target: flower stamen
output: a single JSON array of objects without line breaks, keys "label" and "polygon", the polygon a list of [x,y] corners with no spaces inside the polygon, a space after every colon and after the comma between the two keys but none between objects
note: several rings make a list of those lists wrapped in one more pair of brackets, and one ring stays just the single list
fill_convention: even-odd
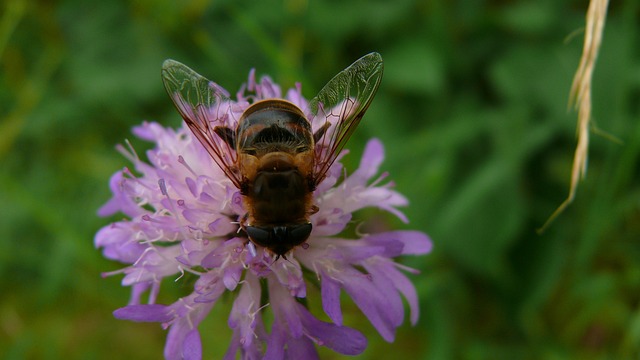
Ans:
[{"label": "flower stamen", "polygon": [[191,174],[197,177],[198,176],[196,172],[187,164],[183,156],[179,154],[178,158],[178,162],[184,166]]}]

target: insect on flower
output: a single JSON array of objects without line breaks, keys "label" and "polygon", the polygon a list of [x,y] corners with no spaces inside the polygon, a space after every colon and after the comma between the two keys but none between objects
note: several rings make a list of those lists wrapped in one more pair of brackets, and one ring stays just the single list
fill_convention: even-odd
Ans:
[{"label": "insect on flower", "polygon": [[[382,61],[379,54],[369,54],[338,74],[311,102],[303,98],[300,84],[285,91],[266,75],[257,80],[253,69],[235,96],[176,61],[165,61],[162,80],[185,123],[176,129],[148,121],[132,129],[136,137],[156,144],[142,160],[132,147],[117,147],[134,165],[115,172],[109,183],[113,197],[97,211],[102,217],[122,213],[125,217],[98,230],[94,241],[106,258],[127,264],[124,268],[103,275],[124,274],[123,285],[133,288],[128,305],[114,311],[115,318],[146,322],[159,322],[168,332],[163,356],[168,359],[202,359],[203,351],[200,325],[226,293],[235,300],[227,321],[233,334],[223,359],[318,359],[316,344],[345,355],[360,355],[367,347],[367,338],[344,320],[341,304],[342,295],[348,295],[385,341],[393,342],[405,315],[403,297],[409,305],[411,324],[416,325],[420,313],[417,291],[404,272],[418,273],[394,260],[398,256],[427,254],[433,245],[427,235],[418,231],[358,232],[355,238],[341,234],[359,209],[374,208],[396,215],[403,223],[409,221],[399,208],[409,203],[380,170],[384,157],[384,146],[377,138],[367,141],[358,168],[348,175],[340,161],[343,148],[371,102],[382,77]],[[167,278],[182,279],[185,272],[197,277],[191,293],[168,304],[157,301],[161,286]],[[321,320],[305,305],[310,284],[320,288],[321,307],[329,321]],[[220,340],[218,334],[206,334],[207,342]],[[287,261],[274,261],[286,256]]]},{"label": "insect on flower", "polygon": [[[166,90],[191,131],[234,185],[240,190],[247,213],[240,219],[240,226],[252,242],[268,249],[278,257],[283,257],[295,247],[303,244],[310,236],[313,227],[308,218],[319,209],[313,202],[313,191],[324,178],[367,110],[380,84],[383,72],[382,57],[377,53],[371,53],[361,58],[335,76],[310,102],[306,111],[283,99],[265,99],[251,104],[235,122],[228,119],[228,107],[231,102],[224,90],[186,66],[174,60],[165,60],[162,70],[162,77]],[[312,132],[312,121],[322,121],[316,130]],[[229,127],[231,123],[236,124],[235,128]]]}]

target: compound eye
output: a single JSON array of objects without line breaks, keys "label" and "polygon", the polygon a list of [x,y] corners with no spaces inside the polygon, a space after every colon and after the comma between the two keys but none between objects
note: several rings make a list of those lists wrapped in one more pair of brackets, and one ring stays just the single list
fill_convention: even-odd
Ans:
[{"label": "compound eye", "polygon": [[298,245],[304,242],[309,237],[312,230],[312,223],[307,223],[303,224],[289,227],[289,239],[292,244]]},{"label": "compound eye", "polygon": [[261,228],[250,226],[245,226],[245,230],[250,239],[255,243],[259,245],[264,247],[268,246],[270,238],[270,231]]}]

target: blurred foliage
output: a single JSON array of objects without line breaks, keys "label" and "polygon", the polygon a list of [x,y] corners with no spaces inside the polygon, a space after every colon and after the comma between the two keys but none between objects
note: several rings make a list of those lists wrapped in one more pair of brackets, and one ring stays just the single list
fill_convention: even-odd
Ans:
[{"label": "blurred foliage", "polygon": [[[102,279],[100,274],[120,267],[103,259],[91,242],[95,232],[109,221],[95,216],[96,209],[109,198],[108,178],[127,163],[113,148],[131,135],[130,128],[146,119],[176,127],[181,123],[162,87],[158,70],[165,57],[180,60],[235,93],[252,67],[287,87],[300,80],[309,98],[333,75],[366,52],[377,51],[384,55],[386,72],[380,92],[349,146],[348,168],[354,169],[365,140],[375,135],[386,144],[386,165],[399,190],[411,198],[409,226],[385,217],[390,226],[421,229],[432,236],[435,247],[430,256],[404,260],[422,272],[413,278],[420,294],[421,316],[418,326],[403,325],[394,344],[385,343],[351,303],[346,323],[366,331],[371,345],[360,359],[377,359],[388,353],[402,359],[609,359],[638,358],[640,351],[640,89],[640,2],[627,0],[611,3],[594,81],[594,121],[598,128],[622,140],[620,144],[593,134],[587,177],[578,190],[577,199],[542,236],[535,232],[566,196],[575,141],[575,113],[567,110],[568,91],[580,56],[587,1],[528,0],[524,1],[266,1],[198,0],[162,3],[148,0],[98,2],[5,0],[0,6],[0,355],[4,359],[155,359],[161,357],[165,333],[157,324],[139,324],[115,320],[110,312],[126,304],[129,290],[120,286],[118,276]],[[208,358],[223,353],[232,333],[225,326],[230,301],[217,305],[202,330]],[[170,301],[182,291],[178,285],[167,283],[160,300]],[[140,154],[150,145],[132,140]],[[328,359],[336,355],[323,350]]]}]

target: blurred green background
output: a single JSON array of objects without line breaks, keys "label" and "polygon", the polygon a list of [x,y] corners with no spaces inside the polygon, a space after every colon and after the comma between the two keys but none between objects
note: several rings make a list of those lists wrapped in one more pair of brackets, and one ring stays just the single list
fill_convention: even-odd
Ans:
[{"label": "blurred green background", "polygon": [[[4,0],[0,6],[0,353],[2,359],[160,359],[166,334],[158,324],[139,324],[113,319],[111,312],[127,303],[129,290],[120,286],[121,277],[100,278],[101,272],[119,270],[120,264],[104,260],[93,246],[94,232],[114,219],[99,219],[95,211],[109,199],[108,177],[128,163],[113,147],[129,137],[140,154],[150,145],[133,139],[129,129],[147,119],[177,128],[181,121],[165,94],[160,78],[161,61],[170,57],[185,63],[235,93],[252,67],[288,88],[300,80],[306,97],[312,97],[332,76],[365,53],[378,50],[385,60],[385,77],[374,103],[348,147],[354,150],[346,165],[354,170],[366,139],[378,136],[386,145],[387,158],[384,167],[412,204],[405,210],[412,222],[408,226],[388,217],[389,226],[426,231],[434,239],[434,252],[427,257],[402,259],[422,272],[412,278],[420,294],[421,316],[417,326],[402,325],[395,343],[388,345],[347,301],[347,323],[365,332],[371,345],[358,359],[479,359],[638,359],[640,347],[640,66],[640,1],[627,0],[611,3],[594,81],[594,125],[621,140],[622,144],[592,133],[588,176],[578,190],[577,199],[542,236],[535,232],[567,195],[575,142],[576,113],[567,110],[568,92],[580,57],[587,1],[530,0],[526,1],[304,1],[187,1],[162,3],[148,0],[95,2]],[[218,303],[202,328],[206,358],[218,358],[225,352],[231,333],[226,324],[231,301]],[[159,301],[172,302],[183,289],[167,280]],[[320,352],[326,358],[341,358],[328,351]]]}]

